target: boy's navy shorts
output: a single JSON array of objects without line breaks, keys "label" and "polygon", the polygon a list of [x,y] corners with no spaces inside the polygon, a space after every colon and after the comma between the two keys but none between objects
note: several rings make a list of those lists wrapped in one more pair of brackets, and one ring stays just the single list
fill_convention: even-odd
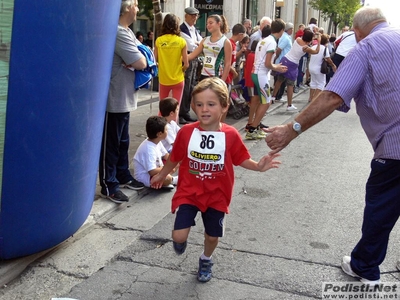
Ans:
[{"label": "boy's navy shorts", "polygon": [[[202,211],[202,218],[206,234],[213,237],[223,237],[224,231],[224,221],[225,213],[212,208],[208,208],[204,214]],[[174,226],[174,230],[186,229],[196,225],[195,220],[197,214],[200,210],[196,206],[187,204],[183,204],[179,206],[177,211]]]}]

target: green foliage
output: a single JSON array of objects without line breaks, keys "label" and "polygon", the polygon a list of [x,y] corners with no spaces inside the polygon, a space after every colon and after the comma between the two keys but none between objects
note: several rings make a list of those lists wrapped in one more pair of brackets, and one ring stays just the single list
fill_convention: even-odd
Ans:
[{"label": "green foliage", "polygon": [[319,10],[324,18],[324,20],[331,19],[331,20],[335,26],[339,26],[340,29],[346,25],[351,26],[353,16],[356,11],[361,7],[360,0],[309,0],[308,2],[310,6],[317,10]]},{"label": "green foliage", "polygon": [[153,7],[152,0],[140,0],[139,2],[139,6],[140,12],[139,10],[139,15],[143,15],[147,16],[150,20],[153,20],[154,18],[153,11]]}]

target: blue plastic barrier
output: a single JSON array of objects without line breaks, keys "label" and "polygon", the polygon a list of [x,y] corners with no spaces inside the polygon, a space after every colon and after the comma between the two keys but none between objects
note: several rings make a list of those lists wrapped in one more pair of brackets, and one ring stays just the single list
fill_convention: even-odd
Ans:
[{"label": "blue plastic barrier", "polygon": [[7,100],[1,197],[0,226],[0,259],[8,259],[28,255],[50,248],[62,242],[78,230],[89,214],[93,203],[103,126],[120,5],[121,1],[97,0],[42,1],[15,0],[11,44],[8,95]]}]

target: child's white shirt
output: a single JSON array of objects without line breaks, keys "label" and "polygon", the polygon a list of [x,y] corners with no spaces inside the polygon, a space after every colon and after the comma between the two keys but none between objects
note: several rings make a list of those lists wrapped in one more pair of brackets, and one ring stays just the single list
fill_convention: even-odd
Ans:
[{"label": "child's white shirt", "polygon": [[174,143],[178,132],[180,129],[180,128],[175,121],[171,120],[167,125],[167,136],[163,141],[162,139],[162,143],[164,147],[167,151],[169,153],[171,152],[173,143]]},{"label": "child's white shirt", "polygon": [[134,173],[134,178],[140,182],[142,182],[145,186],[150,187],[150,176],[149,171],[150,171],[163,166],[162,156],[163,158],[168,152],[160,141],[157,145],[147,139],[141,143],[136,152],[133,159]]}]

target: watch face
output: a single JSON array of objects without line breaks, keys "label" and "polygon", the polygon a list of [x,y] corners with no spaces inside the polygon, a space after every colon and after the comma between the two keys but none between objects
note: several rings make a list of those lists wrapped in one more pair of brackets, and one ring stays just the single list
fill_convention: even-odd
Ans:
[{"label": "watch face", "polygon": [[298,123],[294,123],[293,128],[294,130],[298,132],[301,131],[301,125]]}]

